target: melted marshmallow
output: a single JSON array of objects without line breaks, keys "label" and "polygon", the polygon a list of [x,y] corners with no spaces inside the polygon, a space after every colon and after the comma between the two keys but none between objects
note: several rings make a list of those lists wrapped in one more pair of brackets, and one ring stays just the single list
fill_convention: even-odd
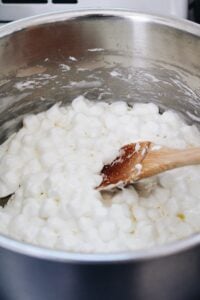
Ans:
[{"label": "melted marshmallow", "polygon": [[0,198],[13,193],[12,197],[4,208],[0,207],[0,232],[16,239],[47,247],[69,251],[90,252],[103,252],[122,251],[132,249],[145,248],[183,238],[195,232],[200,231],[200,166],[193,166],[166,172],[157,177],[157,187],[147,198],[140,196],[132,186],[115,194],[101,193],[94,188],[101,182],[100,172],[104,164],[108,163],[114,159],[123,145],[143,140],[149,140],[157,144],[170,147],[181,148],[200,145],[200,134],[195,126],[188,126],[176,113],[169,111],[159,115],[158,107],[152,103],[146,104],[134,104],[132,109],[123,102],[116,102],[109,104],[102,102],[91,102],[79,96],[70,106],[62,107],[55,105],[47,111],[36,115],[30,115],[24,118],[22,129],[12,136],[0,147]]}]

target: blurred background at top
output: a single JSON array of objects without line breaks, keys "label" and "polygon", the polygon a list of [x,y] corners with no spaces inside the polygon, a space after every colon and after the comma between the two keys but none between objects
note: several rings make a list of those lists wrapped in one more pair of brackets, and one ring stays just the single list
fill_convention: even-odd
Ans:
[{"label": "blurred background at top", "polygon": [[7,22],[34,15],[39,14],[51,12],[56,12],[65,10],[80,9],[117,9],[115,8],[133,10],[156,14],[159,14],[167,16],[171,16],[188,19],[200,23],[200,0],[96,0],[98,1],[92,0],[0,0],[0,23],[3,24]]}]

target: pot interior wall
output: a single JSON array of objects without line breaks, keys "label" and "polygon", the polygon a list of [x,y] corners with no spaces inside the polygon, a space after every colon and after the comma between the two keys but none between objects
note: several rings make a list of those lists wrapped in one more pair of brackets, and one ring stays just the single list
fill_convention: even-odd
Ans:
[{"label": "pot interior wall", "polygon": [[198,124],[200,120],[200,108],[199,104],[200,94],[200,38],[169,25],[161,24],[145,17],[123,17],[104,15],[90,15],[51,23],[31,26],[1,38],[0,45],[0,142],[4,141],[11,133],[21,126],[21,120],[25,114],[44,110],[57,102],[68,103],[77,96],[82,95],[95,101],[110,101],[123,100],[131,104],[135,102],[153,102],[158,104],[161,112],[166,108],[174,109],[183,114],[188,121]]}]

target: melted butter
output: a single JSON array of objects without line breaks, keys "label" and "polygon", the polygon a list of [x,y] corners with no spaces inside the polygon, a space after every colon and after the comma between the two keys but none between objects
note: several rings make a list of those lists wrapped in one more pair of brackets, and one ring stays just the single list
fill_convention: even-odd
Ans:
[{"label": "melted butter", "polygon": [[185,221],[185,215],[182,213],[178,213],[177,215],[177,219],[178,217],[181,221]]}]

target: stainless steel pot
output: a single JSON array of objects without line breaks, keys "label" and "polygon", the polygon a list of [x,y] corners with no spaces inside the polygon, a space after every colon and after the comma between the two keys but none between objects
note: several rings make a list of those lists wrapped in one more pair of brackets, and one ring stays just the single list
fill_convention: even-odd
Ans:
[{"label": "stainless steel pot", "polygon": [[[0,138],[2,142],[13,131],[19,128],[22,117],[26,113],[42,111],[58,101],[69,102],[76,96],[82,94],[95,101],[111,101],[121,99],[130,103],[136,101],[157,103],[161,111],[166,108],[174,109],[183,115],[188,122],[199,124],[200,108],[200,27],[190,22],[123,11],[81,11],[39,16],[12,23],[0,29]],[[84,300],[112,299],[119,300],[133,299],[142,300],[148,299],[157,300],[184,300],[200,298],[200,287],[199,283],[200,273],[200,234],[168,245],[147,250],[113,254],[91,254],[69,253],[41,248],[0,236],[0,300],[53,300],[57,299]]]}]

